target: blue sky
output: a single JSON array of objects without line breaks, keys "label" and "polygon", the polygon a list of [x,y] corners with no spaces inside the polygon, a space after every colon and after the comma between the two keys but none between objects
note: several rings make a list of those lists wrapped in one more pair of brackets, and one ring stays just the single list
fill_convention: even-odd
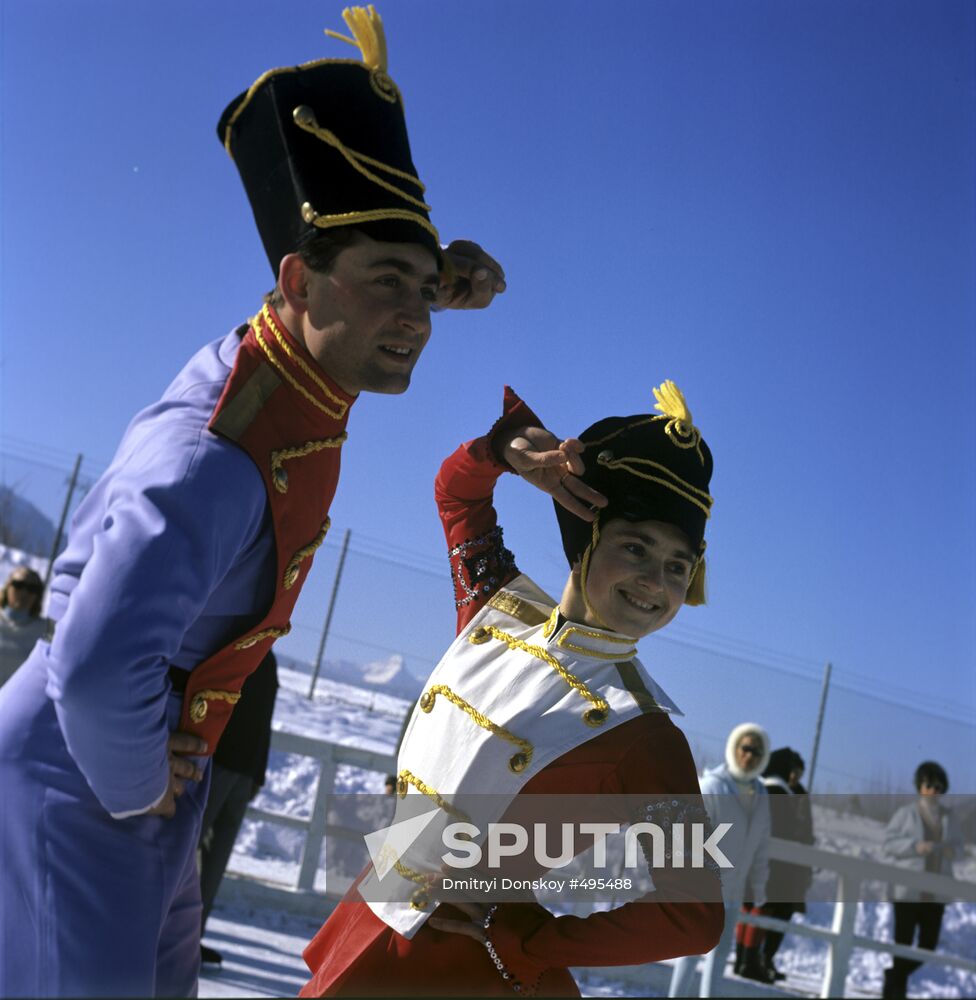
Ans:
[{"label": "blue sky", "polygon": [[[839,677],[972,715],[976,707],[976,549],[973,527],[976,219],[974,211],[974,10],[970,2],[782,2],[778,0],[483,3],[395,0],[383,4],[392,74],[405,96],[414,156],[443,238],[476,238],[505,265],[510,290],[485,314],[443,315],[405,397],[363,397],[353,411],[333,523],[442,565],[443,546],[429,486],[441,458],[491,425],[508,381],[559,434],[577,433],[600,416],[648,411],[652,385],[674,378],[716,456],[708,608],[686,610],[674,628],[690,640],[714,636],[794,656],[810,676],[828,659]],[[341,27],[340,5],[310,0],[189,2],[5,0],[2,9],[0,432],[106,463],[129,417],[161,392],[191,352],[252,314],[272,281],[239,180],[213,131],[221,109],[266,68],[349,52],[321,31]],[[564,568],[549,502],[516,481],[499,491],[506,537],[524,569],[550,588],[560,586]],[[417,648],[437,650],[450,638],[451,609],[391,611],[391,583],[372,577],[344,613],[350,630],[378,615]],[[679,674],[699,729],[722,731],[742,719],[695,695],[694,674]],[[334,570],[334,541],[315,584],[320,606]],[[743,675],[731,669],[713,683],[740,698]],[[781,701],[767,710],[781,716],[779,743],[791,741]],[[654,673],[669,690],[667,655]]]}]

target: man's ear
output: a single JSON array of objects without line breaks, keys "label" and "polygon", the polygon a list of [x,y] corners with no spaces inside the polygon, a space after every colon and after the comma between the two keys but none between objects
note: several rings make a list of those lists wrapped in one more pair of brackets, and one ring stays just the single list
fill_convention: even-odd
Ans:
[{"label": "man's ear", "polygon": [[278,286],[282,296],[288,306],[297,314],[304,314],[308,309],[308,292],[307,267],[299,254],[292,253],[284,256],[279,264]]}]

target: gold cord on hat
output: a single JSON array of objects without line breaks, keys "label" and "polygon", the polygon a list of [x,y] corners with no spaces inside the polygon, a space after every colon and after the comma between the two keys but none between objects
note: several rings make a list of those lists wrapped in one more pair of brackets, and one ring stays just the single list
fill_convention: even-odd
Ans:
[{"label": "gold cord on hat", "polygon": [[[597,455],[597,463],[611,470],[620,469],[640,478],[653,482],[672,491],[688,502],[700,508],[708,519],[713,499],[708,493],[682,479],[664,465],[651,460],[634,457],[615,458],[610,450],[604,450]],[[642,470],[638,466],[658,471],[670,477],[669,480]]]},{"label": "gold cord on hat", "polygon": [[379,177],[363,164],[368,164],[391,175],[414,184],[423,192],[424,186],[417,177],[347,147],[341,141],[332,131],[319,126],[313,110],[308,105],[300,105],[294,108],[292,116],[295,123],[300,128],[336,149],[353,168],[367,179],[385,190],[422,209],[429,212],[431,207],[418,199],[408,194],[393,184]]},{"label": "gold cord on hat", "polygon": [[591,603],[588,596],[586,586],[590,558],[600,539],[599,526],[599,512],[596,512],[592,525],[591,540],[585,550],[582,558],[580,574],[580,582],[581,592],[585,607],[588,613],[599,627],[610,630],[609,626],[605,623]]},{"label": "gold cord on hat", "polygon": [[704,458],[700,448],[701,433],[694,425],[692,416],[682,392],[672,380],[665,380],[659,388],[654,388],[653,393],[656,400],[655,408],[662,414],[653,420],[666,420],[665,432],[676,446],[683,449],[694,448],[700,460],[704,465]]}]

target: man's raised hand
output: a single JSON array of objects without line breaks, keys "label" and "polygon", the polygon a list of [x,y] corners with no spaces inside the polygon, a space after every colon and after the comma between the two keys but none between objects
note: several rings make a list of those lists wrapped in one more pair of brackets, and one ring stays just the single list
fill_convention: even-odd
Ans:
[{"label": "man's raised hand", "polygon": [[455,240],[443,251],[444,265],[441,274],[441,283],[437,293],[436,306],[441,309],[474,309],[488,307],[495,295],[505,291],[506,285],[503,268],[476,243],[465,240]]}]

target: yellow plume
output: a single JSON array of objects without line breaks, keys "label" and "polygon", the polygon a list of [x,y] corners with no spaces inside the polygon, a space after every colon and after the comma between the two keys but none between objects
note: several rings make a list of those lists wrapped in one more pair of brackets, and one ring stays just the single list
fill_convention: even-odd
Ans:
[{"label": "yellow plume", "polygon": [[371,69],[386,73],[387,69],[387,49],[385,35],[381,18],[372,4],[367,7],[354,7],[343,9],[343,19],[352,33],[352,38],[325,28],[326,35],[356,46],[360,49],[364,64]]},{"label": "yellow plume", "polygon": [[682,392],[672,380],[665,380],[659,388],[653,388],[653,393],[657,402],[655,408],[665,416],[677,421],[679,433],[687,434],[693,426],[693,419]]}]

